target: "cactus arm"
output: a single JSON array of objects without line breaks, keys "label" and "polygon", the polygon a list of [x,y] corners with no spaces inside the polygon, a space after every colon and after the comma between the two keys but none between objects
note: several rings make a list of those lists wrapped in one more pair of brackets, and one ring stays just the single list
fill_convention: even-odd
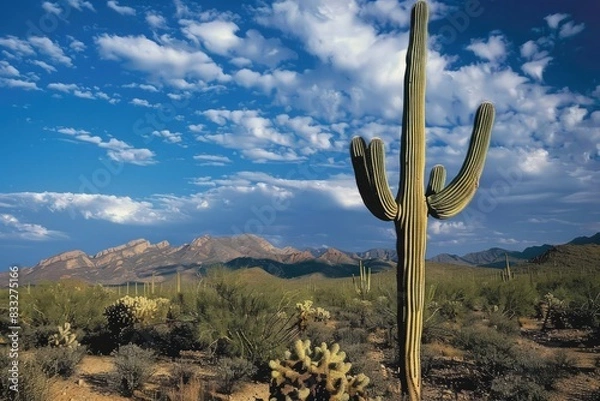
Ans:
[{"label": "cactus arm", "polygon": [[390,191],[385,170],[384,153],[384,148],[383,143],[380,139],[376,138],[367,146],[363,138],[359,137],[354,137],[351,142],[350,149],[351,158],[355,174],[355,177],[359,192],[364,203],[374,216],[385,221],[391,221],[398,215],[398,206]]},{"label": "cactus arm", "polygon": [[436,165],[431,169],[429,181],[426,192],[426,197],[440,192],[444,188],[446,177],[446,172],[445,168],[441,165]]},{"label": "cactus arm", "polygon": [[480,105],[477,111],[473,130],[467,155],[459,173],[452,181],[449,185],[440,191],[432,194],[427,197],[427,202],[430,216],[440,219],[446,219],[454,216],[463,210],[468,204],[474,195],[479,184],[479,179],[481,175],[490,141],[492,127],[495,113],[493,105],[489,102],[485,102]]}]

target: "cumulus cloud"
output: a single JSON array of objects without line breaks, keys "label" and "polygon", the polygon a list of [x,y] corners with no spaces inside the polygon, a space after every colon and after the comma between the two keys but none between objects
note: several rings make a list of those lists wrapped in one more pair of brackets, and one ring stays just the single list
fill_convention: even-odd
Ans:
[{"label": "cumulus cloud", "polygon": [[62,238],[66,238],[66,235],[60,231],[50,230],[43,226],[38,224],[26,223],[22,222],[13,215],[4,213],[6,214],[0,214],[0,238],[9,239],[19,239],[31,241],[43,241]]},{"label": "cumulus cloud", "polygon": [[166,20],[164,17],[156,13],[152,12],[147,12],[145,17],[146,21],[152,28],[157,29],[164,29],[167,27]]},{"label": "cumulus cloud", "polygon": [[20,72],[13,66],[8,62],[4,60],[0,60],[0,75],[7,76],[19,76]]},{"label": "cumulus cloud", "polygon": [[174,144],[182,142],[182,138],[181,135],[183,134],[176,132],[172,132],[168,130],[166,130],[156,131],[156,130],[152,132],[153,136],[161,138],[166,142],[169,143]]},{"label": "cumulus cloud", "polygon": [[218,55],[230,57],[235,65],[247,65],[251,62],[271,67],[275,67],[284,60],[295,58],[296,54],[291,50],[284,47],[279,38],[266,39],[259,31],[252,29],[247,31],[244,37],[238,36],[239,26],[232,21],[220,20],[214,20],[206,22],[198,22],[186,20],[182,20],[182,31],[188,38],[197,43],[201,43],[207,50]]},{"label": "cumulus cloud", "polygon": [[119,99],[116,97],[112,97],[98,89],[97,87],[91,88],[83,86],[76,84],[69,84],[58,82],[48,83],[47,88],[61,93],[70,94],[76,97],[80,98],[93,100],[94,99],[100,99],[105,100],[112,104],[118,103]]},{"label": "cumulus cloud", "polygon": [[147,73],[152,76],[161,78],[168,84],[175,86],[182,80],[190,79],[195,81],[197,85],[202,86],[209,82],[228,82],[230,78],[210,57],[200,50],[191,50],[174,46],[160,44],[143,36],[123,36],[103,34],[95,39],[100,55],[104,58],[109,60],[122,61],[127,68]]},{"label": "cumulus cloud", "polygon": [[122,6],[118,5],[118,2],[114,0],[110,0],[106,3],[108,7],[116,12],[121,15],[125,15],[134,16],[136,15],[136,11],[134,8],[127,6]]},{"label": "cumulus cloud", "polygon": [[66,3],[70,6],[82,12],[84,8],[85,8],[91,11],[96,11],[92,4],[88,1],[82,0],[66,0]]},{"label": "cumulus cloud", "polygon": [[0,194],[0,200],[3,204],[11,206],[20,205],[24,208],[35,211],[44,208],[53,213],[67,212],[73,217],[77,216],[85,219],[102,220],[118,224],[125,224],[142,225],[157,224],[165,221],[167,216],[172,217],[167,209],[155,208],[149,201],[137,201],[129,197],[122,197],[111,195],[49,192],[19,192]]},{"label": "cumulus cloud", "polygon": [[46,1],[42,3],[42,8],[47,12],[52,14],[59,15],[62,13],[62,9],[60,8],[58,4]]},{"label": "cumulus cloud", "polygon": [[568,14],[560,13],[555,13],[557,14],[552,14],[547,16],[544,18],[546,21],[549,27],[553,29],[557,29],[559,25],[560,22],[569,17],[569,15]]},{"label": "cumulus cloud", "polygon": [[39,90],[35,82],[27,81],[19,79],[7,78],[0,78],[0,86],[4,87],[15,88],[26,90]]},{"label": "cumulus cloud", "polygon": [[507,53],[505,38],[499,35],[495,35],[488,38],[487,42],[482,40],[475,40],[471,42],[467,49],[472,51],[476,55],[481,58],[493,62],[498,61],[502,61],[506,57]]},{"label": "cumulus cloud", "polygon": [[560,27],[559,36],[561,38],[568,38],[576,35],[581,32],[582,32],[585,27],[585,23],[576,24],[572,21],[569,21]]},{"label": "cumulus cloud", "polygon": [[68,127],[58,127],[56,131],[82,142],[94,144],[100,148],[105,149],[109,158],[118,162],[126,163],[143,166],[155,163],[154,158],[155,154],[151,150],[144,148],[135,148],[123,141],[111,137],[107,142],[98,136],[94,136],[89,132],[84,130],[80,130]]}]

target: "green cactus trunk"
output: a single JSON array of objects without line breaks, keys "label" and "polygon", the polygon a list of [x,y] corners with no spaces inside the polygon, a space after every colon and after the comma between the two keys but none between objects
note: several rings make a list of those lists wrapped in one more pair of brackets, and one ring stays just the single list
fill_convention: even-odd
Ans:
[{"label": "green cactus trunk", "polygon": [[484,164],[494,118],[494,109],[491,103],[483,103],[477,111],[473,133],[466,158],[456,178],[445,187],[446,172],[443,166],[437,165],[432,170],[426,188],[424,179],[426,142],[425,135],[425,105],[428,7],[425,1],[418,1],[412,10],[410,38],[406,59],[406,68],[404,84],[404,110],[402,124],[400,159],[400,179],[397,197],[392,197],[385,171],[383,142],[376,137],[368,146],[360,136],[352,139],[350,151],[358,188],[365,205],[379,220],[394,221],[397,235],[398,264],[397,268],[398,334],[398,350],[401,386],[403,395],[411,401],[421,400],[421,375],[420,356],[425,290],[425,264],[427,215],[440,219],[450,218],[464,209],[475,193]]}]

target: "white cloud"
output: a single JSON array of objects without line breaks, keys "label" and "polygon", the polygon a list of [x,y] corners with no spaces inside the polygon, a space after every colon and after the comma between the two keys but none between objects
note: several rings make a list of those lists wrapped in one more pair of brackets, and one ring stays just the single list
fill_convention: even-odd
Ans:
[{"label": "white cloud", "polygon": [[18,70],[8,62],[4,60],[0,60],[0,75],[7,76],[19,76],[20,74]]},{"label": "white cloud", "polygon": [[534,40],[529,40],[522,45],[520,49],[521,57],[527,58],[528,59],[532,57],[536,54],[538,53],[538,47]]},{"label": "white cloud", "polygon": [[35,82],[26,81],[18,79],[6,78],[0,78],[0,86],[5,87],[21,89],[26,90],[39,90]]},{"label": "white cloud", "polygon": [[574,36],[579,33],[582,32],[585,27],[585,23],[576,24],[572,21],[568,21],[568,22],[562,25],[560,30],[559,33],[559,37],[562,38],[566,38]]},{"label": "white cloud", "polygon": [[145,148],[135,148],[123,141],[111,137],[108,141],[104,141],[100,136],[92,136],[90,132],[67,127],[56,128],[57,132],[67,135],[79,141],[89,143],[96,145],[100,148],[105,149],[108,157],[114,161],[142,166],[153,164],[155,163],[154,159],[155,153]]},{"label": "white cloud", "polygon": [[549,27],[553,29],[557,29],[559,25],[559,23],[569,16],[568,14],[558,13],[554,14],[552,14],[547,16],[544,18],[546,21]]},{"label": "white cloud", "polygon": [[507,54],[506,42],[504,37],[497,35],[489,37],[487,42],[480,40],[473,40],[469,46],[466,48],[471,51],[481,58],[487,60],[491,62],[495,62],[504,60]]},{"label": "white cloud", "polygon": [[197,132],[198,133],[203,132],[205,126],[202,124],[191,124],[193,125],[188,125],[188,129],[193,132]]},{"label": "white cloud", "polygon": [[280,39],[267,39],[258,31],[251,29],[246,32],[245,37],[241,37],[236,35],[240,28],[234,22],[222,20],[216,20],[198,23],[193,21],[182,20],[183,26],[182,31],[188,38],[196,43],[200,43],[209,51],[218,55],[230,57],[233,64],[238,66],[251,64],[252,62],[273,67],[285,60],[296,57],[294,52],[282,46]]},{"label": "white cloud", "polygon": [[30,44],[26,41],[20,39],[14,36],[8,35],[10,36],[2,37],[0,39],[0,46],[10,49],[14,53],[19,57],[26,56],[34,55],[35,52]]},{"label": "white cloud", "polygon": [[138,98],[133,98],[129,103],[135,106],[138,106],[150,108],[154,108],[156,106],[154,105],[153,105],[149,102],[147,100]]},{"label": "white cloud", "polygon": [[537,79],[538,81],[542,81],[544,71],[552,59],[551,57],[544,57],[544,58],[524,63],[521,68],[525,73],[533,78]]},{"label": "white cloud", "polygon": [[144,84],[130,83],[131,84],[126,84],[122,85],[122,87],[127,88],[138,88],[146,91],[153,92],[159,92],[159,90],[153,85],[148,84]]},{"label": "white cloud", "polygon": [[58,4],[46,1],[42,3],[42,8],[47,12],[52,14],[59,15],[62,13],[62,9],[58,6]]},{"label": "white cloud", "polygon": [[77,52],[81,52],[85,50],[86,49],[86,45],[82,42],[74,38],[69,36],[69,38],[71,41],[70,45],[69,43],[69,48],[74,51]]},{"label": "white cloud", "polygon": [[42,61],[38,60],[34,60],[33,62],[32,60],[32,64],[36,65],[43,69],[48,73],[56,72],[57,71],[56,68]]},{"label": "white cloud", "polygon": [[66,93],[68,93],[75,90],[79,88],[78,85],[74,84],[55,83],[51,83],[47,85],[47,89],[51,89]]},{"label": "white cloud", "polygon": [[189,79],[196,81],[194,85],[204,86],[208,81],[227,82],[230,78],[211,58],[201,51],[192,51],[182,48],[159,44],[143,36],[120,36],[103,34],[95,39],[102,57],[110,60],[123,61],[126,67],[133,70],[142,71],[163,79],[166,83],[175,86],[176,80]]},{"label": "white cloud", "polygon": [[118,224],[145,225],[156,224],[166,221],[168,217],[176,219],[176,215],[170,215],[168,210],[155,208],[151,202],[134,200],[129,197],[122,197],[111,195],[72,193],[43,192],[39,193],[30,192],[0,194],[0,200],[5,204],[13,206],[20,205],[24,208],[36,210],[42,207],[53,213],[68,212],[72,217],[80,216],[87,220],[102,220]]},{"label": "white cloud", "polygon": [[0,225],[4,226],[4,228],[0,227],[0,238],[13,238],[34,241],[43,241],[66,237],[64,234],[58,231],[50,230],[38,224],[24,223],[11,214],[0,214]]},{"label": "white cloud", "polygon": [[175,132],[171,132],[168,130],[162,130],[160,131],[154,131],[153,130],[152,135],[156,137],[163,138],[165,142],[174,144],[176,143],[180,143],[182,140],[181,133]]},{"label": "white cloud", "polygon": [[109,0],[107,3],[108,7],[116,12],[121,15],[125,15],[134,16],[136,15],[136,11],[134,8],[127,6],[119,6],[117,1],[113,0]]},{"label": "white cloud", "polygon": [[47,84],[47,88],[53,90],[64,93],[70,94],[79,98],[94,100],[95,99],[102,99],[107,101],[112,104],[118,103],[120,99],[112,97],[101,91],[97,87],[91,88],[85,87],[75,84],[67,84],[58,82]]},{"label": "white cloud", "polygon": [[88,1],[82,0],[66,0],[69,6],[70,6],[80,11],[82,11],[84,7],[85,8],[95,12],[95,9],[92,4]]},{"label": "white cloud", "polygon": [[[224,166],[232,162],[231,159],[225,156],[214,155],[204,154],[196,155],[192,158],[197,161],[198,161],[200,166],[214,166],[218,167],[220,166]],[[206,182],[200,183],[197,178],[192,182],[196,185],[201,185],[206,186],[207,184]],[[214,182],[209,184],[214,185]]]},{"label": "white cloud", "polygon": [[434,235],[444,235],[451,234],[456,235],[462,232],[462,233],[470,231],[463,221],[451,221],[447,222],[434,219],[429,219],[428,224],[428,232]]},{"label": "white cloud", "polygon": [[165,29],[167,26],[166,21],[164,17],[158,14],[151,12],[147,12],[145,17],[146,21],[152,28],[157,29]]}]

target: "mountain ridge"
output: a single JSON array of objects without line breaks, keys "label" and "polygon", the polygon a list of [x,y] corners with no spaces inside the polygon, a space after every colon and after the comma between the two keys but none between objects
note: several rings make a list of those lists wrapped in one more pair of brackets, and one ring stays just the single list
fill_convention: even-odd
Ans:
[{"label": "mountain ridge", "polygon": [[[42,260],[32,267],[22,269],[22,276],[29,282],[73,278],[105,284],[118,284],[126,281],[147,280],[154,274],[173,274],[176,270],[198,269],[219,264],[234,268],[246,266],[259,266],[269,273],[289,277],[305,274],[323,273],[328,276],[351,275],[361,260],[378,270],[392,267],[397,260],[396,250],[375,248],[362,252],[345,252],[332,247],[310,248],[300,250],[290,246],[279,248],[260,236],[249,234],[225,237],[200,236],[181,246],[173,246],[164,240],[154,244],[145,239],[134,239],[124,244],[102,250],[91,256],[80,250],[67,251]],[[517,264],[537,259],[556,247],[545,244],[526,248],[522,251],[510,251],[497,247],[478,252],[473,252],[463,255],[441,254],[427,260],[431,262],[469,266],[504,267],[506,255],[511,263]],[[600,244],[600,232],[590,237],[578,237],[567,243],[571,245]]]}]

